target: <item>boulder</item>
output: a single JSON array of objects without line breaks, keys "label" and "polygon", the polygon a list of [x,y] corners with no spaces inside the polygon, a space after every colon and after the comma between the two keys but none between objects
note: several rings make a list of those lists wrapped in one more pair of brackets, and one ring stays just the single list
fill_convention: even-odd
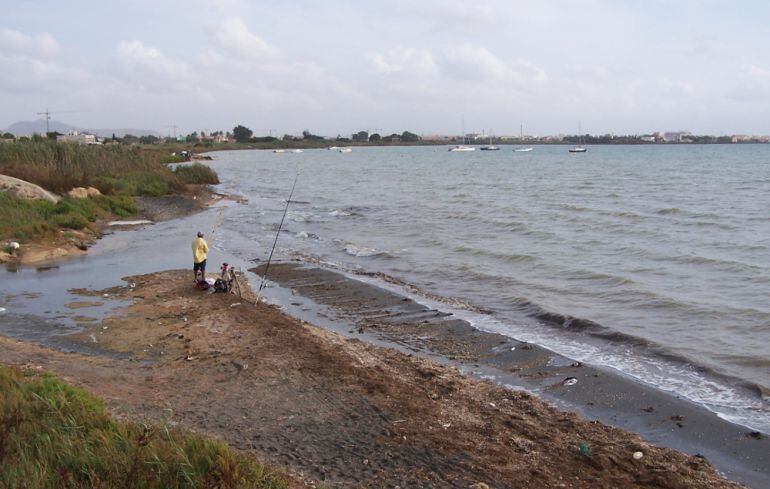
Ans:
[{"label": "boulder", "polygon": [[0,191],[12,192],[18,197],[26,199],[40,199],[47,200],[53,203],[57,203],[61,198],[50,192],[35,184],[16,178],[4,175],[0,175]]},{"label": "boulder", "polygon": [[82,187],[76,187],[72,189],[66,194],[70,197],[80,199],[97,196],[103,195],[101,193],[97,188],[91,187],[86,188]]},{"label": "boulder", "polygon": [[88,197],[88,193],[86,188],[82,187],[76,187],[68,191],[67,195],[72,198],[83,199]]}]

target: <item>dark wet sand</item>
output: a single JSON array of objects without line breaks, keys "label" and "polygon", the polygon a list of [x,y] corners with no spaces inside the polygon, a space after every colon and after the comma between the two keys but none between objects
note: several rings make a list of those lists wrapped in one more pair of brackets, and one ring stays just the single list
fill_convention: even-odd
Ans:
[{"label": "dark wet sand", "polygon": [[[499,383],[521,386],[534,391],[546,398],[579,410],[585,417],[640,433],[646,441],[705,456],[731,479],[757,487],[770,487],[770,443],[766,436],[753,437],[747,428],[725,421],[706,409],[691,402],[634,380],[612,370],[578,363],[539,346],[520,342],[505,336],[478,330],[465,321],[443,312],[430,309],[403,296],[322,268],[294,263],[271,264],[268,277],[297,296],[307,297],[319,305],[326,306],[338,316],[354,325],[358,333],[369,334],[411,351],[442,356],[455,363],[479,368],[494,376]],[[574,385],[564,385],[568,377],[578,380]],[[252,270],[259,275],[263,267]]]}]

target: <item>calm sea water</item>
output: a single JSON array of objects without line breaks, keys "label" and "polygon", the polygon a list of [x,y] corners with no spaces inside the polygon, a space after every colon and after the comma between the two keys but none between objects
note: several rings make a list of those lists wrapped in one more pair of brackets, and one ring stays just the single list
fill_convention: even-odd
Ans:
[{"label": "calm sea water", "polygon": [[[400,148],[356,148],[349,154],[313,149],[300,154],[276,154],[264,151],[218,152],[212,165],[223,179],[221,189],[249,197],[249,205],[228,209],[216,238],[217,245],[246,258],[266,258],[296,172],[300,176],[277,251],[283,255],[323,261],[341,269],[380,272],[413,285],[427,297],[443,296],[454,311],[482,328],[539,343],[577,359],[607,366],[703,404],[729,418],[770,433],[768,398],[770,379],[770,146],[594,146],[585,154],[568,154],[566,146],[536,147],[532,153],[516,153],[505,147],[499,152],[448,153],[446,147]],[[543,313],[553,313],[556,321],[543,321]]]}]

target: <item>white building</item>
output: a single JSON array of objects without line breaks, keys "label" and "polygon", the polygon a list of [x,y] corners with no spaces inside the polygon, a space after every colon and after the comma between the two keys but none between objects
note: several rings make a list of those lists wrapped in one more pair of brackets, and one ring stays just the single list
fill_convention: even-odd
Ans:
[{"label": "white building", "polygon": [[71,132],[65,135],[61,135],[57,136],[57,142],[75,143],[82,144],[100,144],[97,140],[96,136],[91,134],[74,132]]}]

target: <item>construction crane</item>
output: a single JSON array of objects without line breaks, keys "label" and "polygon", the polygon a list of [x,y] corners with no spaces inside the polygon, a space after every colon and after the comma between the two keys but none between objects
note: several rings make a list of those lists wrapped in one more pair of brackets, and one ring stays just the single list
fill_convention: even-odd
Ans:
[{"label": "construction crane", "polygon": [[39,112],[35,115],[45,115],[46,131],[46,135],[49,131],[49,123],[51,119],[51,114],[64,113],[70,113],[87,112],[90,110],[64,110],[52,112],[47,109],[43,112]]}]

